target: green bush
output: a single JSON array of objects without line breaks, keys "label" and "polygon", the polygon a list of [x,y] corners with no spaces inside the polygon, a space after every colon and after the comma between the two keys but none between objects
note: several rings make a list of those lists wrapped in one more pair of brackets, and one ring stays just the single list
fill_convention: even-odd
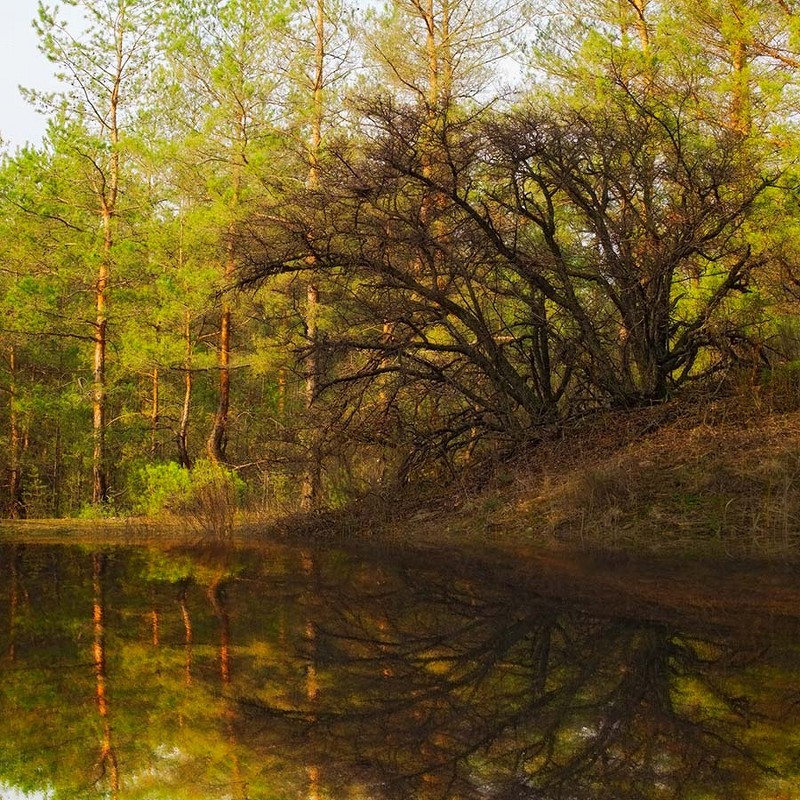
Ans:
[{"label": "green bush", "polygon": [[233,530],[234,516],[245,488],[245,484],[235,472],[218,464],[202,459],[196,463],[191,472],[191,486],[189,497],[182,510],[185,517],[199,533],[219,539],[231,538]]},{"label": "green bush", "polygon": [[148,516],[157,516],[166,512],[179,513],[190,499],[192,490],[192,478],[190,471],[175,462],[145,465],[139,472],[138,481],[141,485],[140,496],[135,508],[138,512]]},{"label": "green bush", "polygon": [[189,525],[199,533],[217,538],[228,538],[232,532],[234,517],[246,485],[235,472],[225,467],[206,460],[199,460],[190,471],[173,462],[145,466],[140,470],[139,477],[141,497],[137,505],[139,512],[154,518],[165,513],[175,514],[185,519]]},{"label": "green bush", "polygon": [[113,502],[101,504],[83,504],[78,511],[77,518],[87,520],[97,520],[112,519],[117,516],[117,511]]}]

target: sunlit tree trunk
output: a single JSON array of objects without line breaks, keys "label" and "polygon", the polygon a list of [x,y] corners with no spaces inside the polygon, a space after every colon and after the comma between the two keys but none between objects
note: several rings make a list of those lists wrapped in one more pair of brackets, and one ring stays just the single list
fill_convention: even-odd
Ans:
[{"label": "sunlit tree trunk", "polygon": [[177,439],[180,465],[187,469],[191,468],[192,463],[188,447],[188,431],[193,383],[192,363],[193,351],[191,335],[191,313],[188,309],[185,313],[184,326],[184,336],[185,350],[183,370],[184,393]]},{"label": "sunlit tree trunk", "polygon": [[92,406],[93,410],[93,486],[92,497],[94,505],[106,503],[109,498],[108,470],[106,446],[107,400],[107,363],[109,282],[111,278],[120,176],[120,141],[119,110],[121,86],[130,56],[125,50],[124,41],[128,22],[126,18],[127,5],[120,2],[114,11],[111,20],[113,39],[113,63],[108,71],[101,76],[76,75],[87,97],[94,89],[93,81],[108,89],[108,96],[97,100],[107,104],[107,112],[93,106],[93,112],[100,123],[101,134],[108,144],[110,154],[106,165],[95,162],[92,176],[93,188],[98,201],[102,233],[102,245],[95,285],[95,311]]},{"label": "sunlit tree trunk", "polygon": [[111,153],[107,178],[98,184],[98,194],[103,235],[102,251],[95,288],[96,309],[94,355],[93,402],[93,428],[94,440],[93,463],[93,504],[105,503],[109,500],[108,489],[106,442],[107,388],[106,375],[106,364],[109,280],[111,272],[114,240],[114,232],[120,174],[119,136],[118,114],[124,55],[123,47],[124,7],[121,7],[114,33],[115,37],[115,60],[112,89],[109,100],[107,132]]},{"label": "sunlit tree trunk", "polygon": [[226,437],[230,407],[230,363],[232,312],[226,299],[221,315],[218,351],[218,404],[211,433],[209,437],[207,448],[209,457],[215,464],[225,461]]},{"label": "sunlit tree trunk", "polygon": [[[307,460],[301,495],[301,508],[307,511],[313,509],[318,503],[321,485],[321,470],[320,435],[311,424],[311,409],[318,390],[318,318],[319,290],[316,282],[313,278],[307,285],[307,297],[305,319],[308,353],[305,366],[305,402],[308,415]],[[324,0],[316,0],[315,33],[315,61],[311,129],[311,139],[309,149],[310,168],[307,183],[310,189],[319,189],[319,165],[324,107],[325,25],[325,11]],[[312,255],[310,267],[316,263]]]},{"label": "sunlit tree trunk", "polygon": [[[213,228],[220,244],[218,325],[216,331],[216,405],[205,441],[206,456],[215,464],[226,463],[231,459],[232,396],[238,327],[237,306],[230,291],[239,261],[234,244],[243,207],[250,201],[256,183],[250,180],[254,157],[271,147],[281,128],[271,119],[277,102],[285,103],[288,98],[278,77],[278,59],[283,57],[282,33],[286,27],[293,7],[254,0],[237,0],[231,3],[185,0],[165,4],[161,18],[167,40],[163,54],[176,73],[168,80],[176,105],[167,112],[175,129],[185,135],[184,142],[194,164],[187,166],[191,184],[188,191],[203,203],[212,202],[221,222]],[[184,116],[181,106],[187,104],[194,111]]]},{"label": "sunlit tree trunk", "polygon": [[155,459],[158,452],[158,432],[160,420],[160,372],[158,367],[154,367],[151,376],[152,382],[151,403],[150,422],[151,432],[150,455],[151,459]]},{"label": "sunlit tree trunk", "polygon": [[106,503],[108,499],[108,480],[106,466],[106,356],[107,334],[107,298],[110,264],[108,260],[111,250],[111,217],[104,214],[103,220],[104,228],[104,237],[103,260],[100,265],[95,289],[96,295],[96,315],[94,345],[93,396],[93,491],[92,498],[94,504]]},{"label": "sunlit tree trunk", "polygon": [[647,54],[650,50],[650,30],[648,24],[647,13],[649,0],[623,0],[623,7],[621,10],[623,17],[623,33],[627,27],[627,20],[630,19],[630,13],[633,17],[633,26],[637,35],[642,53]]},{"label": "sunlit tree trunk", "polygon": [[[218,347],[218,404],[207,446],[208,456],[213,463],[221,463],[225,461],[230,407],[231,376],[230,360],[231,358],[232,310],[228,285],[232,283],[236,267],[233,245],[233,221],[228,230],[230,240],[226,248],[226,257],[224,269],[224,283]],[[239,136],[238,145],[241,151],[236,154],[232,174],[232,197],[230,203],[230,210],[233,216],[238,211],[241,200],[242,169],[245,162],[244,150],[247,139],[246,121],[243,117],[239,122]]]},{"label": "sunlit tree trunk", "polygon": [[9,511],[11,518],[20,519],[26,517],[26,509],[23,494],[23,482],[21,461],[24,439],[21,432],[17,405],[17,363],[15,346],[10,346],[9,351],[9,387],[8,391],[9,399]]},{"label": "sunlit tree trunk", "polygon": [[729,45],[732,74],[731,101],[730,116],[732,129],[743,136],[749,134],[752,126],[748,49],[744,21],[745,8],[738,0],[734,0],[731,11],[734,19],[732,40]]},{"label": "sunlit tree trunk", "polygon": [[[192,311],[187,307],[184,312],[183,329],[184,355],[182,368],[183,374],[183,399],[177,434],[177,443],[179,463],[184,469],[191,469],[192,463],[188,446],[188,431],[192,396],[193,380],[193,349],[191,325],[192,321]],[[182,214],[179,221],[179,242],[177,256],[177,271],[179,275],[183,275],[185,270],[184,237],[185,222]]]},{"label": "sunlit tree trunk", "polygon": [[277,384],[277,390],[278,394],[277,399],[277,413],[280,424],[283,425],[285,421],[287,385],[286,372],[286,367],[280,367],[278,371]]}]

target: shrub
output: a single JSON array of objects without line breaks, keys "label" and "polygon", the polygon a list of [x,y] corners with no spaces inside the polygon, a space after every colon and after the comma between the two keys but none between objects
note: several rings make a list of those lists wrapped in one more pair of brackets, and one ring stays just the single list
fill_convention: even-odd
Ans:
[{"label": "shrub", "polygon": [[192,487],[192,479],[189,471],[175,462],[145,465],[140,471],[139,478],[142,487],[140,499],[137,505],[137,511],[148,516],[158,516],[166,512],[179,513],[190,498]]},{"label": "shrub", "polygon": [[192,469],[188,470],[173,462],[144,466],[140,472],[139,478],[142,485],[142,496],[137,508],[140,512],[153,517],[168,513],[183,517],[196,532],[216,538],[231,538],[234,518],[245,484],[234,471],[206,460],[199,460]]},{"label": "shrub", "polygon": [[218,539],[228,539],[232,536],[235,513],[245,487],[244,483],[236,473],[221,465],[202,459],[196,463],[191,472],[191,488],[189,496],[183,508],[183,513],[198,533]]}]

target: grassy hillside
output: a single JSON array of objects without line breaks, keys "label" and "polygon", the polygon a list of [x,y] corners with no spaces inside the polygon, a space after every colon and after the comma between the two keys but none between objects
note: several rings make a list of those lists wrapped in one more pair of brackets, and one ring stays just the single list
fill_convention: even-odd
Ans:
[{"label": "grassy hillside", "polygon": [[283,525],[283,531],[303,531],[332,536],[363,536],[422,546],[494,547],[504,550],[575,549],[589,552],[792,560],[800,557],[800,391],[792,374],[775,381],[713,393],[697,393],[648,408],[596,414],[575,422],[513,458],[484,463],[444,485],[412,488],[403,495],[369,499],[353,510]]}]

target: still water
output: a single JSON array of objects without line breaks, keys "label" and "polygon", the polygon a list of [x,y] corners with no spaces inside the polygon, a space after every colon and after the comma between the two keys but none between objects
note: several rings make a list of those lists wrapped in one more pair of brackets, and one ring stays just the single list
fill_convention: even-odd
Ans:
[{"label": "still water", "polygon": [[66,547],[7,543],[0,546],[0,798],[136,798],[380,800],[384,798],[455,799],[800,798],[800,625],[790,606],[752,615],[713,613],[699,606],[667,613],[645,603],[576,600],[575,592],[540,591],[521,568],[503,574],[442,559],[386,558],[337,551],[283,546],[213,553],[187,549]]}]

